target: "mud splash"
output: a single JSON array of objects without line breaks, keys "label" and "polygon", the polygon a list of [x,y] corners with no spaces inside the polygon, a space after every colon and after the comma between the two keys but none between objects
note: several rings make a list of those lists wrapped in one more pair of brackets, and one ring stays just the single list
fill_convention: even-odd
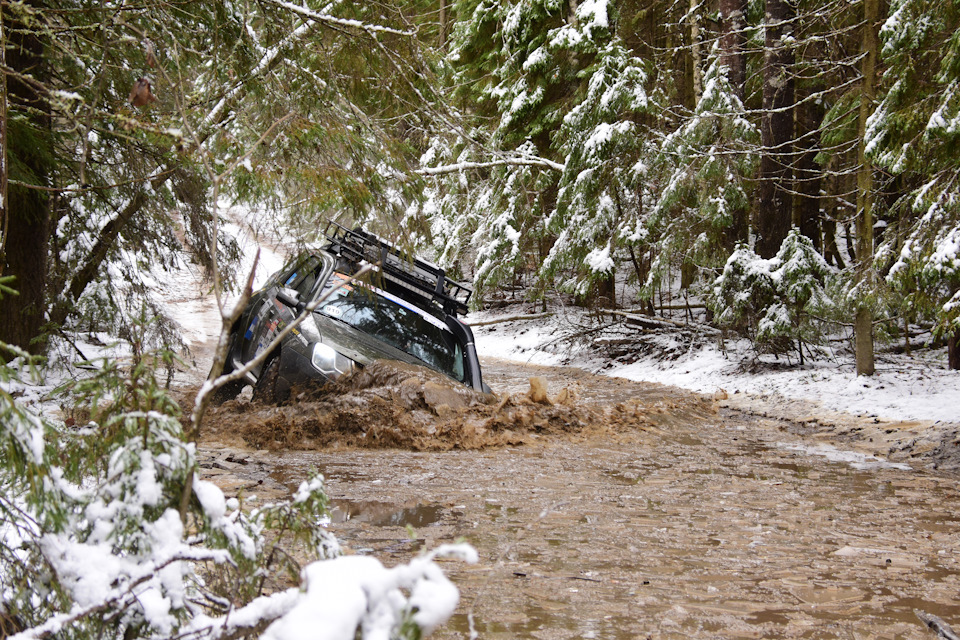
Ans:
[{"label": "mud splash", "polygon": [[[408,449],[418,451],[442,451],[454,449],[478,449],[526,444],[546,436],[577,440],[602,435],[630,438],[685,417],[691,420],[713,412],[710,403],[696,395],[664,403],[663,396],[645,398],[620,396],[619,401],[600,403],[582,400],[575,386],[565,386],[552,396],[543,377],[527,378],[528,390],[520,391],[515,383],[502,395],[486,394],[458,385],[429,370],[395,362],[377,362],[354,375],[324,386],[312,385],[294,389],[289,401],[278,407],[251,402],[242,398],[225,403],[209,412],[208,424],[219,425],[218,431],[228,429],[250,447],[274,450],[306,450],[347,447]],[[209,434],[222,442],[224,433]]]}]

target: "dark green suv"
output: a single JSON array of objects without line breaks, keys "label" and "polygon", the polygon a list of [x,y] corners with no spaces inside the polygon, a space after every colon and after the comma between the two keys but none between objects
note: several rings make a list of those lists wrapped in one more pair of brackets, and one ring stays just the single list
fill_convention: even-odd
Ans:
[{"label": "dark green suv", "polygon": [[[252,298],[232,331],[225,373],[239,368],[269,348],[275,337],[310,305],[315,307],[311,315],[274,347],[264,362],[231,390],[236,392],[246,383],[254,384],[255,396],[277,402],[286,398],[292,385],[311,379],[332,380],[381,358],[424,366],[479,391],[490,391],[483,383],[472,332],[456,315],[466,313],[471,289],[446,277],[442,269],[424,260],[406,256],[397,247],[362,229],[348,229],[332,222],[323,231],[329,242],[319,249],[301,253],[271,278]],[[364,266],[369,268],[363,277],[353,278]]]}]

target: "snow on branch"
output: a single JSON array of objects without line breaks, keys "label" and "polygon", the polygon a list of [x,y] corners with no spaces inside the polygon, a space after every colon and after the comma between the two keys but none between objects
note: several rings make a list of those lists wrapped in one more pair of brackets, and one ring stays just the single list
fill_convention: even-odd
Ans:
[{"label": "snow on branch", "polygon": [[[262,55],[260,61],[249,73],[249,77],[256,77],[266,72],[281,55],[286,48],[306,35],[316,23],[361,30],[370,33],[386,33],[405,36],[414,36],[416,32],[399,30],[379,25],[348,19],[339,18],[325,13],[316,12],[305,7],[281,0],[268,0],[272,5],[299,15],[305,21],[275,45],[267,49],[260,48]],[[206,126],[211,126],[218,120],[227,104],[245,88],[243,84],[238,84],[222,97],[206,117],[204,122]]]},{"label": "snow on branch", "polygon": [[415,174],[423,176],[436,176],[476,169],[481,169],[499,166],[539,166],[561,172],[565,170],[565,165],[541,157],[517,157],[485,162],[463,162],[435,167],[424,168],[414,171]]},{"label": "snow on branch", "polygon": [[[266,72],[287,46],[303,37],[312,27],[312,23],[306,22],[296,28],[275,46],[265,51],[256,67],[250,71],[249,77],[256,77]],[[238,83],[224,95],[207,115],[204,121],[205,126],[210,126],[216,123],[228,103],[246,88],[243,83]]]},{"label": "snow on branch", "polygon": [[317,12],[303,6],[280,0],[268,0],[271,4],[298,14],[305,18],[330,25],[357,29],[372,33],[386,33],[404,36],[416,36],[416,31],[404,31],[380,25],[366,23],[358,20],[338,18],[329,14]]}]

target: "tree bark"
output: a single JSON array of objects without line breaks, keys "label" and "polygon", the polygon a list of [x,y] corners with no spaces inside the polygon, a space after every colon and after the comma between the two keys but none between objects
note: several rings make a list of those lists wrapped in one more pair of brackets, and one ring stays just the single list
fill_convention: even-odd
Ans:
[{"label": "tree bark", "polygon": [[[867,154],[865,136],[867,119],[872,111],[876,93],[876,66],[879,50],[878,28],[879,14],[879,0],[864,0],[864,19],[862,49],[862,78],[861,99],[858,123],[858,148],[857,203],[856,248],[857,266],[862,299],[873,287],[873,258],[874,252],[873,221],[873,167]],[[872,326],[873,315],[868,303],[859,302],[855,317],[855,355],[857,375],[872,376],[875,371]]]},{"label": "tree bark", "polygon": [[7,79],[7,113],[23,113],[25,118],[7,119],[7,157],[4,165],[9,178],[2,247],[0,254],[0,275],[15,277],[11,286],[20,293],[16,296],[4,296],[0,301],[0,341],[17,346],[34,354],[41,352],[44,345],[38,340],[45,320],[45,297],[50,219],[49,205],[46,190],[53,156],[49,106],[42,84],[47,75],[44,60],[44,44],[39,35],[24,24],[18,13],[5,10],[5,29],[7,37],[6,63],[13,72]]},{"label": "tree bark", "polygon": [[446,52],[448,48],[447,38],[448,32],[448,0],[440,0],[439,21],[439,47],[441,51]]},{"label": "tree bark", "polygon": [[[747,7],[747,0],[720,0],[719,5],[721,25],[720,46],[720,63],[727,67],[727,77],[733,92],[743,103],[745,99],[746,67],[744,52],[746,43],[745,22]],[[741,207],[731,212],[731,223],[724,233],[724,244],[727,251],[731,254],[738,243],[746,243],[749,237],[749,226],[748,211],[746,207]]]},{"label": "tree bark", "polygon": [[[816,100],[807,100],[798,108],[796,121],[797,147],[795,179],[794,183],[795,191],[793,207],[793,226],[797,227],[803,235],[811,239],[818,252],[824,253],[823,234],[821,228],[821,204],[822,172],[815,159],[821,149],[819,127],[823,120],[825,113],[822,101]],[[822,88],[818,85],[810,88],[811,93]]]},{"label": "tree bark", "polygon": [[791,167],[794,112],[794,84],[793,73],[794,51],[789,41],[793,31],[792,21],[796,12],[787,0],[766,0],[765,39],[763,74],[763,113],[761,121],[761,140],[763,148],[760,165],[759,209],[757,215],[757,253],[764,258],[773,258],[790,229],[792,212],[792,172]]},{"label": "tree bark", "polygon": [[831,264],[841,270],[845,269],[846,265],[837,245],[837,227],[836,220],[829,216],[825,216],[821,223],[824,245],[823,254],[828,263]]},{"label": "tree bark", "polygon": [[698,4],[698,0],[689,0],[689,10],[688,15],[690,22],[691,56],[693,89],[693,103],[696,104],[701,98],[703,89],[702,82],[700,34],[699,15],[697,10]]},{"label": "tree bark", "polygon": [[950,335],[947,342],[948,356],[948,368],[952,370],[960,370],[960,330]]},{"label": "tree bark", "polygon": [[720,0],[719,5],[721,24],[720,46],[721,50],[720,61],[728,70],[728,80],[734,92],[742,102],[745,98],[746,66],[743,52],[746,44],[745,19],[747,8],[747,0]]}]

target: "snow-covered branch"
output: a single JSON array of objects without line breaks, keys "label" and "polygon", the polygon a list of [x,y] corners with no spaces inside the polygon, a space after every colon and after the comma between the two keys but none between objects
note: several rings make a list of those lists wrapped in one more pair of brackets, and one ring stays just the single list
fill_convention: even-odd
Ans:
[{"label": "snow-covered branch", "polygon": [[[256,77],[266,72],[286,49],[287,46],[303,37],[312,28],[313,24],[309,22],[305,22],[292,31],[275,46],[265,51],[256,67],[250,71],[249,77]],[[226,106],[246,87],[243,83],[238,83],[233,88],[226,92],[204,119],[205,126],[211,126],[217,122]]]},{"label": "snow-covered branch", "polygon": [[314,11],[304,6],[278,0],[268,0],[269,3],[297,14],[304,18],[325,24],[343,28],[349,28],[361,30],[370,33],[386,33],[411,37],[417,34],[413,31],[404,31],[380,25],[366,23],[358,20],[338,18],[329,14]]},{"label": "snow-covered branch", "polygon": [[464,171],[502,166],[534,166],[546,168],[561,172],[565,170],[565,165],[541,157],[516,157],[484,162],[463,162],[435,167],[424,168],[414,171],[415,174],[425,176],[437,176]]}]

